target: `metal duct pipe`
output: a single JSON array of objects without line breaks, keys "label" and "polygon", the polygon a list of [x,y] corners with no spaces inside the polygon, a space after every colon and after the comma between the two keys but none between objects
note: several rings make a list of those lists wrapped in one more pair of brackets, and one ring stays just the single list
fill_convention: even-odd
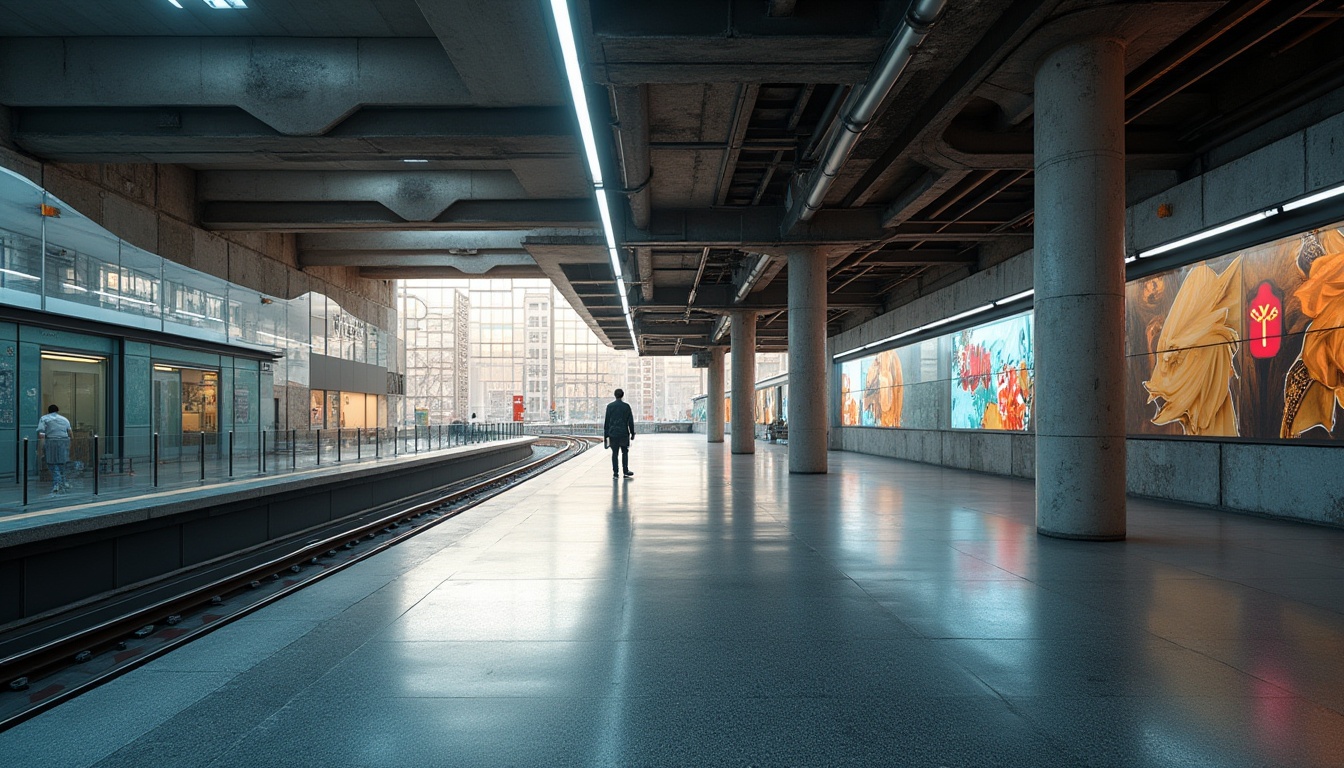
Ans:
[{"label": "metal duct pipe", "polygon": [[747,274],[741,285],[736,293],[735,302],[741,303],[750,292],[763,273],[770,260],[769,254],[757,254],[757,260],[751,269]]},{"label": "metal duct pipe", "polygon": [[786,232],[802,221],[808,220],[821,208],[823,199],[881,104],[889,94],[917,49],[944,11],[947,0],[913,0],[902,23],[894,33],[888,46],[866,84],[849,99],[838,130],[834,131],[818,166],[804,180],[801,193],[792,198],[784,228]]}]

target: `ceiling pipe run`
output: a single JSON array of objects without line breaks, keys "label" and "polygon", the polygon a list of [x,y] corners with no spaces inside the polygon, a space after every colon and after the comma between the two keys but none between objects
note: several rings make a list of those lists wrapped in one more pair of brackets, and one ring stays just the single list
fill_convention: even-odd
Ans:
[{"label": "ceiling pipe run", "polygon": [[801,222],[809,220],[819,210],[828,191],[882,103],[890,93],[917,49],[944,11],[948,0],[913,0],[902,22],[893,35],[889,44],[866,84],[850,96],[837,131],[833,133],[817,167],[799,180],[797,187],[790,187],[788,209],[782,230],[786,234]]}]

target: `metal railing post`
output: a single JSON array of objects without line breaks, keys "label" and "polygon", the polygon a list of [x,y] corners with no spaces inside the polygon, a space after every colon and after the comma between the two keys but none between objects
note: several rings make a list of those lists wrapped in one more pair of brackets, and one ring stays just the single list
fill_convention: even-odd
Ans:
[{"label": "metal railing post", "polygon": [[153,487],[157,488],[159,484],[159,466],[160,438],[159,433],[155,432],[152,438],[152,463],[153,469],[152,473]]},{"label": "metal railing post", "polygon": [[399,427],[393,427],[393,447],[394,451],[393,453],[394,457],[398,455]]},{"label": "metal railing post", "polygon": [[264,429],[259,432],[260,436],[259,441],[259,472],[264,475],[266,472],[266,461],[265,457],[266,453],[266,443],[265,432]]},{"label": "metal railing post", "polygon": [[99,494],[100,476],[101,455],[99,451],[99,435],[92,435],[92,457],[94,465],[93,470],[93,493],[95,496]]},{"label": "metal railing post", "polygon": [[374,428],[375,446],[375,459],[379,459],[381,456],[381,428],[376,427]]},{"label": "metal railing post", "polygon": [[204,482],[206,473],[205,450],[205,432],[201,431],[199,434],[199,454],[200,476],[200,480]]},{"label": "metal railing post", "polygon": [[295,470],[297,466],[297,430],[293,429],[291,432],[291,469]]},{"label": "metal railing post", "polygon": [[418,425],[414,427],[414,453],[418,455],[419,449],[419,429]]},{"label": "metal railing post", "polygon": [[343,431],[342,429],[338,427],[337,432],[336,455],[336,459],[337,463],[340,463],[342,459],[342,453]]},{"label": "metal railing post", "polygon": [[315,446],[316,448],[316,466],[320,466],[321,462],[321,437],[322,429],[320,428],[316,430]]},{"label": "metal railing post", "polygon": [[29,438],[23,438],[22,443],[22,503],[25,507],[29,502],[28,473],[29,472],[28,459]]},{"label": "metal railing post", "polygon": [[357,428],[357,461],[362,461],[362,428]]},{"label": "metal railing post", "polygon": [[228,433],[228,445],[228,476],[232,479],[234,472],[234,433],[231,429]]}]

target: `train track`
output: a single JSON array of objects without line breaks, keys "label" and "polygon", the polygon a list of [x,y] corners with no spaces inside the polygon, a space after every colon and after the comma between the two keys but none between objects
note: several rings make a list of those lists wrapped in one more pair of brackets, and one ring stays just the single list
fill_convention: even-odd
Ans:
[{"label": "train track", "polygon": [[130,671],[174,649],[447,520],[586,450],[593,442],[582,437],[547,436],[536,443],[556,451],[479,475],[433,492],[430,498],[358,514],[296,539],[273,543],[262,550],[175,576],[109,600],[71,610],[30,629],[13,629],[4,644],[24,646],[0,659],[0,727],[1,732]]}]

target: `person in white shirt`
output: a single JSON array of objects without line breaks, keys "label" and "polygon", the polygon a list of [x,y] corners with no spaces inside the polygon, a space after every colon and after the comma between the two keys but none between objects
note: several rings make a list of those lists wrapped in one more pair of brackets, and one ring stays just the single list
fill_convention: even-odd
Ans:
[{"label": "person in white shirt", "polygon": [[39,449],[43,451],[46,463],[51,472],[53,481],[52,494],[61,493],[69,489],[64,479],[64,469],[69,460],[72,431],[71,423],[64,416],[60,415],[58,406],[53,404],[48,407],[48,413],[38,420],[37,434],[41,443]]}]

